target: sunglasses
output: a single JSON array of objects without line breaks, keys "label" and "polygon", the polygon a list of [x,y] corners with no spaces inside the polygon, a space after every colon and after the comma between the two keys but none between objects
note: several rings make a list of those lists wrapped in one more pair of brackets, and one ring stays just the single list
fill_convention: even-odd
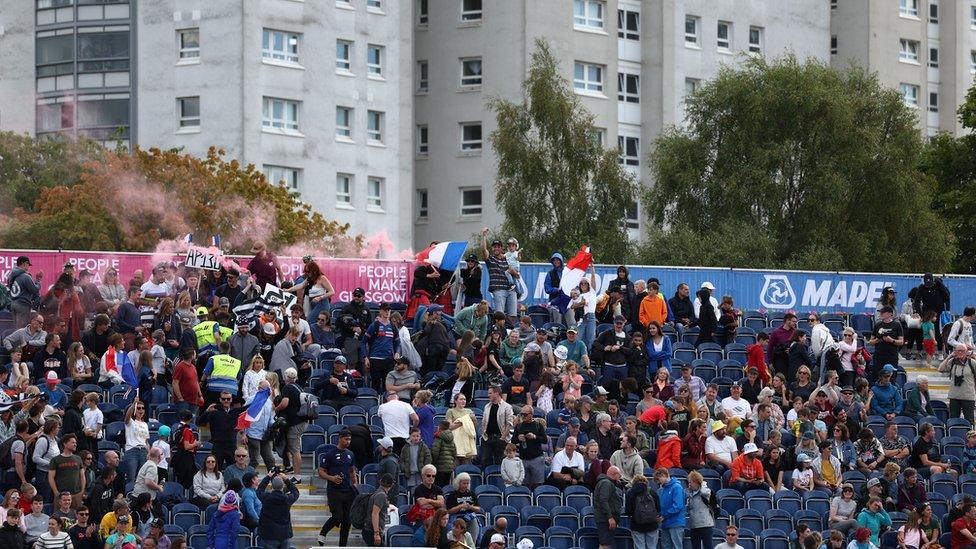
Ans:
[{"label": "sunglasses", "polygon": [[233,398],[229,398],[221,397],[220,400],[223,401],[231,401],[232,399]]},{"label": "sunglasses", "polygon": [[424,474],[423,476],[426,478],[433,478],[436,476],[433,474]]},{"label": "sunglasses", "polygon": [[238,458],[246,458],[249,456],[246,454],[238,454],[234,456]]}]

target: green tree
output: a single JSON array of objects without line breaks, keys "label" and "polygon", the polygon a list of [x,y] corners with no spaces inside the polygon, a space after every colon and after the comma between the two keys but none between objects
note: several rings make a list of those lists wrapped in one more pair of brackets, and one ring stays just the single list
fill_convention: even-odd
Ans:
[{"label": "green tree", "polygon": [[34,211],[36,201],[42,189],[77,181],[80,176],[83,162],[99,157],[102,147],[96,142],[85,139],[73,140],[51,139],[36,140],[25,134],[19,134],[12,132],[0,132],[0,215],[12,213],[17,207],[25,211]]},{"label": "green tree", "polygon": [[650,159],[655,184],[643,200],[651,221],[663,233],[651,236],[641,255],[645,262],[670,261],[679,245],[692,246],[687,263],[718,266],[889,271],[942,270],[948,268],[955,247],[943,221],[931,209],[933,182],[916,168],[923,142],[915,124],[917,112],[905,106],[898,92],[881,87],[875,76],[855,66],[839,72],[818,61],[801,62],[790,55],[774,61],[752,57],[736,68],[728,67],[686,100],[686,125],[667,129],[656,141]]},{"label": "green tree", "polygon": [[[937,181],[937,199],[933,204],[936,211],[944,220],[948,227],[948,232],[955,236],[958,247],[953,263],[953,270],[957,272],[970,273],[976,272],[976,236],[971,228],[971,212],[976,211],[976,136],[969,134],[957,138],[947,133],[940,133],[929,140],[921,156],[920,169]],[[965,128],[971,131],[976,129],[976,85],[968,91],[965,102],[958,110],[960,120]],[[937,238],[941,235],[931,235]]]},{"label": "green tree", "polygon": [[603,148],[595,140],[594,116],[583,107],[567,81],[559,73],[559,63],[546,41],[539,39],[532,55],[529,73],[523,84],[523,99],[518,103],[498,98],[490,99],[489,106],[496,114],[498,129],[489,137],[499,160],[496,187],[497,202],[505,216],[503,233],[518,236],[527,260],[546,260],[553,251],[573,252],[583,244],[589,244],[598,260],[606,262],[623,262],[631,253],[624,225],[626,210],[636,198],[636,181],[618,164],[618,151]]}]

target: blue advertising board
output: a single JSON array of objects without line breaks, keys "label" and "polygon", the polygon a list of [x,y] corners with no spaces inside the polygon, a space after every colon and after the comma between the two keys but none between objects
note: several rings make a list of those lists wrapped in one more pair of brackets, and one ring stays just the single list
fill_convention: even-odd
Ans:
[{"label": "blue advertising board", "polygon": [[[714,296],[732,295],[737,309],[748,310],[752,309],[858,313],[873,312],[883,289],[890,286],[896,289],[899,307],[907,297],[909,290],[921,284],[922,274],[848,273],[678,267],[628,266],[631,280],[656,278],[665,297],[671,297],[679,283],[687,283],[694,293],[706,280],[715,286]],[[544,279],[552,265],[523,263],[521,267],[522,283],[524,289],[523,302],[529,305],[547,302],[547,296],[544,290]],[[976,277],[965,275],[941,275],[951,294],[951,311],[958,315],[966,305],[976,305]],[[611,280],[616,277],[616,266],[596,266],[598,292],[603,293]],[[483,277],[483,284],[487,286],[487,277]]]}]

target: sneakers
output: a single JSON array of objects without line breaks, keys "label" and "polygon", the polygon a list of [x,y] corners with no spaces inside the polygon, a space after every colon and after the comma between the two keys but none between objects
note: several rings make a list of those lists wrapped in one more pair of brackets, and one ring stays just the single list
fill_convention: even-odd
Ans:
[{"label": "sneakers", "polygon": [[319,546],[327,546],[327,537],[320,534],[317,538],[317,542]]}]

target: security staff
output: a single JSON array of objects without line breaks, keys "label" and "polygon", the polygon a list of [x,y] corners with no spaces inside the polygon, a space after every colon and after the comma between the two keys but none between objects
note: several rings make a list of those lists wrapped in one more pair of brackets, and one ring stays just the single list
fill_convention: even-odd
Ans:
[{"label": "security staff", "polygon": [[209,358],[203,372],[202,380],[206,387],[205,401],[209,403],[216,402],[221,393],[226,392],[235,398],[238,394],[239,383],[242,362],[229,354],[229,342],[221,341],[218,345],[219,353]]}]

